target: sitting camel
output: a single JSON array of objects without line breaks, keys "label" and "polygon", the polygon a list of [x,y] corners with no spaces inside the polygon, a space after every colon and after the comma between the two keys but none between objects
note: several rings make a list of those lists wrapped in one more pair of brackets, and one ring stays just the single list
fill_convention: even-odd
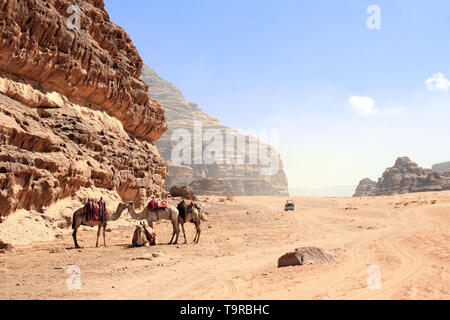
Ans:
[{"label": "sitting camel", "polygon": [[[177,244],[180,231],[178,223],[179,211],[173,206],[168,204],[167,208],[161,208],[154,210],[150,210],[148,204],[141,213],[135,213],[134,203],[130,201],[130,207],[128,211],[133,219],[140,220],[147,220],[149,225],[153,230],[153,222],[161,220],[168,220],[172,222],[173,230],[173,234],[169,244]],[[175,241],[173,243],[174,237]]]},{"label": "sitting camel", "polygon": [[179,212],[179,223],[182,229],[185,241],[187,243],[186,235],[184,225],[187,221],[195,224],[196,230],[196,234],[193,242],[198,244],[201,232],[200,225],[202,220],[207,221],[207,216],[201,213],[201,207],[199,203],[195,202],[187,203],[184,199],[178,204],[177,208]]},{"label": "sitting camel", "polygon": [[148,226],[146,222],[141,222],[140,225],[136,226],[136,229],[133,236],[132,242],[132,246],[135,247],[140,247],[148,245],[153,246],[157,245],[156,237],[156,233]]},{"label": "sitting camel", "polygon": [[78,228],[82,225],[92,227],[98,226],[97,238],[96,247],[98,247],[98,243],[101,229],[103,228],[103,232],[104,246],[106,247],[105,233],[108,221],[115,221],[119,219],[122,213],[125,209],[129,209],[130,205],[129,203],[120,203],[117,208],[115,213],[111,217],[106,211],[103,218],[96,221],[90,217],[88,217],[85,211],[85,207],[78,209],[73,215],[72,224],[73,234],[74,243],[76,248],[80,248],[77,241],[77,232]]}]

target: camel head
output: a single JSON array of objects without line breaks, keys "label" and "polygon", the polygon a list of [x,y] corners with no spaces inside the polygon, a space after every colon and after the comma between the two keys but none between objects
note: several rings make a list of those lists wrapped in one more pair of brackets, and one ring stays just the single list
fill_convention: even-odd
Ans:
[{"label": "camel head", "polygon": [[133,238],[132,243],[134,247],[139,246],[143,246],[147,244],[148,242],[146,235],[146,231],[144,226],[141,221],[140,225],[136,226],[136,229],[133,235]]},{"label": "camel head", "polygon": [[200,217],[202,221],[208,221],[208,216],[206,212],[201,212]]},{"label": "camel head", "polygon": [[132,202],[128,202],[126,203],[120,203],[118,207],[119,210],[123,210],[131,208]]}]

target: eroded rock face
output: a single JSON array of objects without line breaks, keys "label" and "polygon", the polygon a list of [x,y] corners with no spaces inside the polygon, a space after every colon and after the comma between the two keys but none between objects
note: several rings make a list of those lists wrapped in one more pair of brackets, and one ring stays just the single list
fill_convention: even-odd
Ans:
[{"label": "eroded rock face", "polygon": [[22,208],[43,212],[45,207],[60,199],[71,196],[82,187],[93,187],[117,191],[125,201],[138,201],[140,194],[138,189],[145,189],[148,196],[153,195],[165,197],[164,180],[167,168],[165,163],[154,146],[147,142],[136,138],[126,133],[118,120],[102,112],[76,106],[48,109],[34,109],[0,94],[0,215],[5,215]]},{"label": "eroded rock face", "polygon": [[[1,1],[0,7],[0,216],[5,216],[19,209],[35,210],[43,213],[46,207],[63,198],[73,196],[80,189],[115,191],[126,201],[131,200],[139,202],[146,196],[166,197],[164,181],[167,171],[167,165],[151,142],[159,138],[166,129],[163,107],[147,96],[148,86],[140,80],[142,61],[129,36],[119,27],[110,21],[102,0],[71,1],[67,0],[27,0],[23,1]],[[81,16],[80,29],[70,31],[66,25],[68,16],[67,8],[75,2],[79,5]]]},{"label": "eroded rock face", "polygon": [[335,262],[337,260],[330,254],[326,253],[323,249],[314,247],[304,247],[295,249],[295,252],[286,253],[286,254],[279,258],[278,263],[278,267],[284,267],[302,265],[331,262]]},{"label": "eroded rock face", "polygon": [[193,180],[194,175],[192,167],[181,165],[177,165],[168,161],[168,172],[171,173],[167,175],[165,182],[166,184],[166,188],[170,190],[172,186],[188,186]]},{"label": "eroded rock face", "polygon": [[359,184],[356,189],[354,197],[367,197],[376,196],[376,188],[377,182],[373,181],[368,178],[364,178],[366,179],[361,180]]},{"label": "eroded rock face", "polygon": [[403,157],[398,159],[393,167],[386,170],[376,186],[377,195],[384,195],[401,194],[417,192],[438,191],[446,190],[450,189],[450,178],[444,174],[436,173],[428,169],[424,169],[406,157]]},{"label": "eroded rock face", "polygon": [[[2,76],[26,83],[43,92],[57,92],[68,98],[72,102],[88,107],[103,110],[121,121],[126,131],[138,137],[151,141],[158,139],[166,129],[163,106],[147,98],[148,86],[140,80],[143,62],[129,37],[122,29],[111,22],[104,8],[103,0],[76,1],[81,11],[80,30],[70,30],[65,26],[71,14],[67,13],[67,8],[75,2],[67,0],[28,0],[26,1],[2,1],[0,5],[0,72]],[[27,99],[21,93],[4,89],[3,93],[32,107],[46,105],[44,101]]]},{"label": "eroded rock face", "polygon": [[[225,154],[221,155],[223,159],[222,164],[187,164],[193,172],[186,171],[186,165],[178,169],[176,164],[170,165],[166,185],[169,190],[172,185],[188,185],[193,181],[208,178],[217,179],[232,188],[232,193],[236,195],[271,195],[288,196],[288,182],[284,171],[282,162],[277,152],[272,147],[267,146],[268,153],[274,152],[279,158],[279,170],[272,175],[261,175],[263,165],[226,164]],[[180,91],[169,82],[161,78],[149,67],[144,64],[142,78],[150,87],[149,96],[159,102],[165,107],[168,126],[168,131],[155,143],[166,160],[172,159],[173,147],[179,142],[170,140],[175,129],[186,129],[191,135],[193,146],[194,136],[194,121],[201,122],[203,134],[210,129],[219,130],[223,137],[223,145],[226,146],[226,130],[232,131],[238,137],[244,136],[237,131],[221,124],[218,119],[203,112],[196,104],[187,102]],[[251,156],[248,146],[249,142],[248,137],[244,139],[247,152],[246,157]],[[209,141],[204,141],[203,150],[204,151]],[[196,194],[198,189],[194,188]],[[213,192],[218,191],[214,188]]]},{"label": "eroded rock face", "polygon": [[382,176],[373,190],[376,196],[422,192],[439,191],[450,190],[450,171],[434,172],[431,170],[422,168],[412,161],[407,157],[398,158],[393,167],[386,169]]},{"label": "eroded rock face", "polygon": [[232,187],[225,181],[214,178],[203,178],[205,179],[194,180],[190,185],[196,195],[206,195],[213,196],[234,195]]}]

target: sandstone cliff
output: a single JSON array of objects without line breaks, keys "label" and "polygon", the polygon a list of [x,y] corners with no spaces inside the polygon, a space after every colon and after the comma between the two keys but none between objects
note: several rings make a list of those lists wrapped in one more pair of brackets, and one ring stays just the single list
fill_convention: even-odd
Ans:
[{"label": "sandstone cliff", "polygon": [[[288,182],[280,160],[280,168],[276,174],[265,176],[261,174],[262,165],[224,164],[213,164],[209,165],[203,164],[188,164],[184,166],[180,166],[170,163],[166,183],[168,189],[174,185],[189,185],[194,181],[206,178],[218,179],[232,190],[234,195],[288,195]],[[194,121],[202,121],[203,132],[209,129],[218,129],[224,137],[224,146],[226,141],[225,136],[226,130],[231,130],[238,136],[242,137],[242,134],[221,124],[218,119],[204,113],[196,104],[187,102],[180,91],[169,82],[161,78],[149,67],[144,64],[142,78],[150,87],[149,96],[159,102],[165,107],[168,126],[167,132],[155,143],[165,159],[171,159],[172,148],[177,143],[170,140],[174,129],[184,128],[188,130],[194,140]],[[196,193],[200,194],[207,191],[197,187]],[[274,149],[268,146],[269,150],[279,156]],[[200,187],[200,183],[193,186]],[[248,137],[246,143],[248,147]]]},{"label": "sandstone cliff", "polygon": [[448,170],[450,170],[450,162],[444,162],[442,163],[436,164],[432,166],[432,171],[434,172],[438,172]]},{"label": "sandstone cliff", "polygon": [[29,0],[25,1],[2,1],[0,5],[0,143],[0,217],[20,209],[35,210],[43,213],[46,207],[63,198],[72,196],[81,188],[95,188],[115,191],[125,200],[139,201],[143,193],[165,196],[164,181],[167,171],[167,165],[151,142],[160,137],[167,127],[162,106],[147,97],[148,86],[140,80],[143,62],[128,35],[119,27],[110,21],[102,0],[77,1],[81,12],[81,22],[79,31],[66,29],[67,9],[74,2],[63,0]]},{"label": "sandstone cliff", "polygon": [[358,186],[355,196],[377,195],[376,196],[421,192],[450,190],[450,171],[434,172],[429,169],[424,169],[406,157],[398,158],[393,167],[386,169],[376,185],[369,188],[367,188],[369,194],[361,194],[361,190],[365,187],[367,180]]}]

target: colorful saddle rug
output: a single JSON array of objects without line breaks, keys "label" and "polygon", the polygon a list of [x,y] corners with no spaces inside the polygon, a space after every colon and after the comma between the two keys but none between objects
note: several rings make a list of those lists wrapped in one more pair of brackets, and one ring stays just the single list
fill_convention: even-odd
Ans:
[{"label": "colorful saddle rug", "polygon": [[105,202],[101,200],[97,204],[92,201],[90,201],[85,205],[84,210],[85,215],[87,221],[102,222],[106,221],[105,220],[106,210],[106,206]]},{"label": "colorful saddle rug", "polygon": [[167,201],[163,200],[162,201],[158,201],[154,199],[152,199],[148,205],[149,210],[151,211],[160,210],[158,209],[163,209],[164,210],[168,208],[168,204]]}]

